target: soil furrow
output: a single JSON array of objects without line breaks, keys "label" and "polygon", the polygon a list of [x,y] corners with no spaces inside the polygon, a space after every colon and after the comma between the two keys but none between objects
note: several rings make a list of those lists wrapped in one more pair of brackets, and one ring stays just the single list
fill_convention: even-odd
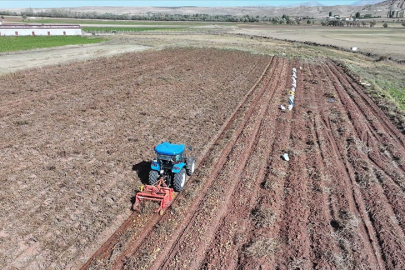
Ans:
[{"label": "soil furrow", "polygon": [[283,82],[287,81],[286,70],[289,66],[284,64],[281,68],[281,75],[274,80],[268,90],[275,88],[268,107],[261,124],[259,133],[258,142],[253,151],[254,155],[250,156],[246,166],[242,174],[235,190],[231,197],[233,198],[228,206],[226,215],[221,219],[220,224],[216,230],[215,236],[206,252],[204,260],[199,267],[201,269],[215,267],[222,267],[235,270],[238,266],[238,252],[242,252],[242,245],[247,241],[245,234],[250,216],[254,211],[259,216],[264,209],[253,209],[260,186],[266,170],[268,159],[271,149],[272,128],[275,124],[275,117],[278,113],[278,109],[279,97],[285,88]]},{"label": "soil furrow", "polygon": [[323,96],[320,95],[325,87],[321,79],[323,75],[318,65],[306,65],[304,70],[308,70],[308,74],[302,75],[306,77],[317,78],[319,82],[318,84],[306,87],[305,96],[301,96],[302,103],[311,104],[310,108],[304,108],[308,110],[304,116],[306,120],[307,137],[301,139],[306,141],[302,147],[306,154],[307,158],[307,173],[310,180],[308,187],[311,197],[308,201],[308,205],[310,210],[307,227],[311,240],[311,246],[310,255],[312,267],[321,269],[328,268],[333,269],[344,265],[338,265],[336,258],[339,253],[338,243],[333,237],[333,228],[331,224],[333,212],[330,206],[330,198],[331,178],[324,165],[325,161],[321,146],[321,140],[325,140],[323,133],[323,129],[319,130],[320,113],[322,109],[319,105]]},{"label": "soil furrow", "polygon": [[[365,201],[367,211],[374,228],[381,249],[382,255],[387,267],[392,268],[402,268],[404,259],[397,251],[401,249],[401,246],[405,246],[403,230],[398,226],[398,222],[395,218],[394,212],[389,202],[377,180],[374,174],[373,162],[370,162],[369,157],[373,155],[372,159],[377,160],[378,156],[369,154],[369,151],[364,149],[364,142],[369,146],[375,146],[379,140],[369,134],[360,146],[358,142],[363,138],[348,139],[347,144],[348,154],[350,162],[353,167],[357,182],[361,188],[360,190]],[[377,121],[373,121],[373,126],[381,131],[381,127]],[[390,168],[392,163],[385,162],[384,168]],[[352,104],[347,104],[349,110],[357,105]],[[353,119],[354,123],[361,122],[362,119]],[[403,147],[399,145],[400,149],[396,150],[403,153]],[[359,107],[363,105],[356,102]],[[365,114],[362,115],[367,118]]]},{"label": "soil furrow", "polygon": [[[261,184],[262,189],[259,190],[258,198],[253,207],[252,217],[258,216],[247,223],[248,227],[245,236],[240,240],[243,244],[239,252],[238,265],[247,269],[259,266],[266,268],[275,268],[274,255],[278,249],[280,242],[278,235],[279,225],[276,221],[280,218],[280,209],[283,205],[283,193],[282,184],[286,175],[287,165],[280,157],[285,151],[288,151],[288,135],[290,131],[291,112],[284,112],[280,111],[275,114],[274,118],[275,122],[271,138],[269,141],[271,145],[271,154],[268,158],[268,164],[263,181]],[[279,97],[274,105],[285,104],[291,80],[288,78],[278,91],[282,91],[278,95]],[[297,90],[300,89],[299,83]],[[287,70],[287,79],[289,74]]]},{"label": "soil furrow", "polygon": [[[344,74],[338,78],[338,79],[350,98],[348,101],[352,110],[356,110],[352,117],[352,120],[358,130],[359,137],[364,145],[362,146],[364,151],[370,152],[371,155],[375,154],[377,149],[384,149],[394,157],[393,161],[397,163],[402,170],[402,173],[405,172],[405,168],[403,160],[405,156],[405,150],[404,145],[405,137],[389,121],[383,112],[377,106],[365,106],[372,102],[371,101],[362,91],[359,86],[352,81],[348,75]],[[336,72],[339,72],[337,68],[330,64],[329,67]],[[368,139],[367,132],[372,135],[372,139]]]},{"label": "soil furrow", "polygon": [[[279,236],[283,244],[280,247],[280,255],[277,261],[277,265],[283,268],[312,268],[318,265],[323,265],[334,264],[330,257],[330,250],[326,246],[331,243],[322,242],[323,235],[319,235],[314,232],[327,232],[324,215],[325,213],[320,203],[324,201],[321,195],[317,194],[317,185],[323,172],[314,164],[315,158],[312,157],[312,153],[315,149],[316,143],[311,130],[313,125],[313,114],[317,112],[316,101],[316,96],[312,95],[313,91],[317,92],[311,82],[317,80],[317,74],[312,71],[309,66],[305,65],[304,72],[299,74],[299,79],[300,89],[296,91],[296,97],[294,109],[293,120],[291,124],[291,129],[295,131],[290,135],[291,160],[289,163],[289,174],[284,185],[285,193],[285,199],[283,219],[283,223],[280,227]],[[316,230],[318,226],[324,230]],[[313,253],[320,255],[320,256],[312,255]]]},{"label": "soil furrow", "polygon": [[[351,179],[355,179],[358,187],[356,191],[357,202],[362,210],[360,212],[368,230],[370,239],[376,254],[379,261],[380,268],[394,266],[402,259],[393,254],[400,247],[391,242],[387,245],[383,245],[381,241],[390,241],[389,233],[386,234],[387,239],[381,240],[381,231],[386,231],[399,236],[399,243],[403,242],[403,232],[393,219],[387,217],[388,213],[392,213],[391,216],[394,216],[391,207],[382,193],[381,186],[376,185],[377,180],[373,173],[373,168],[365,151],[364,146],[367,142],[367,136],[364,143],[360,136],[364,137],[364,129],[362,134],[350,134],[346,138],[346,140],[341,142],[341,148],[346,149],[348,154],[347,161]],[[346,98],[345,108],[349,113],[354,114],[352,109],[362,105],[356,105],[344,96],[349,94],[342,90],[342,86],[339,83],[336,88],[342,98]],[[387,211],[383,211],[379,208],[373,207],[376,199],[386,205]],[[361,124],[361,119],[357,118],[346,124],[351,123],[353,126]],[[386,220],[384,224],[385,228],[383,229],[381,224],[374,218],[375,214],[381,220]],[[337,81],[337,75],[332,75]],[[391,166],[387,164],[385,166]]]},{"label": "soil furrow", "polygon": [[[381,135],[385,139],[383,140],[391,142],[393,140],[401,144],[402,148],[405,147],[405,138],[402,134],[381,110],[364,92],[361,86],[356,82],[347,74],[339,67],[337,67],[332,61],[325,62],[329,67],[337,73],[342,74],[342,76],[338,78],[341,80],[342,85],[347,86],[348,93],[356,103],[364,114],[366,118],[374,128],[377,134]],[[387,137],[387,134],[380,134],[379,130],[384,130],[388,133],[389,137]]]},{"label": "soil furrow", "polygon": [[381,187],[376,179],[373,167],[367,159],[367,156],[351,142],[347,143],[349,148],[348,154],[356,176],[356,181],[361,185],[361,192],[365,201],[367,212],[378,240],[386,267],[393,269],[397,268],[401,269],[405,267],[405,254],[399,251],[403,247],[405,247],[405,237],[403,231],[399,226],[390,204],[384,195]]},{"label": "soil furrow", "polygon": [[[356,131],[354,126],[349,125],[351,117],[355,117],[348,112],[347,103],[351,102],[347,98],[346,93],[342,87],[338,82],[336,75],[332,73],[330,69],[324,68],[325,76],[330,79],[330,84],[333,85],[333,95],[339,98],[339,102],[334,103],[336,106],[331,108],[329,117],[331,120],[332,134],[331,138],[333,143],[337,147],[343,167],[338,175],[346,175],[342,178],[346,182],[345,186],[336,189],[337,200],[340,200],[337,216],[333,223],[336,234],[336,238],[344,240],[341,245],[343,256],[346,260],[345,263],[357,267],[383,268],[384,264],[381,255],[381,251],[378,245],[374,230],[370,220],[367,214],[365,203],[362,197],[361,192],[356,184],[354,173],[347,156],[347,150],[345,143],[352,133]],[[340,199],[345,197],[348,199],[349,207],[345,206],[345,203]],[[326,99],[323,104],[326,104]],[[362,222],[359,222],[359,217]]]}]

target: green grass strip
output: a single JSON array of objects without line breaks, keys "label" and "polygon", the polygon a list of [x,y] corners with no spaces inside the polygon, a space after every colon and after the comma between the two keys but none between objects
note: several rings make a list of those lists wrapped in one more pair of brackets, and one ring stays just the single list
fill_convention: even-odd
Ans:
[{"label": "green grass strip", "polygon": [[24,36],[14,37],[2,36],[0,39],[0,52],[18,51],[23,50],[28,50],[40,48],[45,48],[61,46],[68,45],[74,45],[85,44],[98,43],[106,40],[102,38],[90,38],[78,36]]}]

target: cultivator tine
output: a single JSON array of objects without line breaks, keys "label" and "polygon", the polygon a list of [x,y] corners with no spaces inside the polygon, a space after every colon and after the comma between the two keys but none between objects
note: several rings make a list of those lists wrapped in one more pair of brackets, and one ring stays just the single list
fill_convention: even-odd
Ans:
[{"label": "cultivator tine", "polygon": [[135,202],[133,206],[133,210],[136,211],[140,211],[140,201],[137,195],[135,201]]}]

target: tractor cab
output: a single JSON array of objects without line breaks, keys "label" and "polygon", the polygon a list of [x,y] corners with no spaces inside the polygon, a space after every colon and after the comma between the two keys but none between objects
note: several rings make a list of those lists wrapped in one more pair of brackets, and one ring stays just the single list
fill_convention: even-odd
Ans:
[{"label": "tractor cab", "polygon": [[187,158],[185,152],[185,144],[173,144],[169,142],[165,142],[158,145],[154,147],[157,157],[151,162],[151,170],[149,174],[149,184],[152,185],[156,183],[160,178],[163,178],[165,182],[169,187],[173,187],[176,192],[182,190],[186,182],[186,173],[189,177],[193,174],[195,167],[195,162],[193,157]]}]

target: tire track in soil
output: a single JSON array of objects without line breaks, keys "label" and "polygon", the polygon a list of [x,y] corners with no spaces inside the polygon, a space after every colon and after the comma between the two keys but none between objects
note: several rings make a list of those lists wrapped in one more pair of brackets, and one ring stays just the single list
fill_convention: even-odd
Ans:
[{"label": "tire track in soil", "polygon": [[[339,219],[338,214],[341,209],[348,209],[345,207],[338,207],[343,201],[344,205],[348,204],[343,195],[336,198],[335,193],[337,189],[335,186],[335,181],[341,185],[340,177],[335,177],[345,172],[345,167],[335,159],[339,159],[338,151],[331,133],[331,129],[329,119],[326,115],[326,111],[332,106],[331,103],[324,102],[326,93],[329,93],[330,86],[325,83],[326,79],[322,79],[312,87],[308,86],[306,91],[310,93],[313,100],[316,114],[311,115],[311,120],[312,124],[311,131],[316,147],[316,154],[311,157],[314,159],[314,165],[310,176],[319,182],[319,185],[314,183],[314,192],[322,193],[323,198],[324,218],[318,221],[322,226],[324,231],[329,233],[325,235],[318,233],[314,233],[314,238],[313,242],[323,242],[319,249],[314,251],[316,258],[321,258],[313,266],[323,268],[325,267],[334,269],[335,268],[342,269],[350,265],[348,261],[344,261],[345,255],[341,249],[342,243],[341,239],[337,239],[335,230],[333,226],[335,221]],[[311,69],[316,73],[318,78],[325,78],[322,68],[317,65],[309,65],[307,69]],[[319,207],[319,204],[314,203],[311,207]],[[321,233],[321,229],[315,231]]]},{"label": "tire track in soil", "polygon": [[[352,90],[347,80],[342,73],[330,64],[327,69],[328,73],[338,86],[339,95],[346,98],[345,107],[349,114],[352,125],[356,133],[347,138],[345,145],[341,146],[346,148],[350,166],[351,176],[356,182],[359,187],[357,191],[358,202],[363,210],[363,220],[367,225],[369,236],[376,253],[383,257],[379,261],[380,268],[401,268],[405,267],[405,257],[403,250],[405,246],[405,238],[403,230],[399,225],[391,205],[386,196],[374,173],[373,157],[369,153],[373,149],[365,149],[365,146],[376,145],[379,139],[374,136],[378,130],[383,136],[385,132],[389,133],[390,129],[384,129],[380,122],[368,119],[373,112],[368,112],[364,111],[364,107],[353,97]],[[384,166],[388,170],[393,169],[392,163],[389,163]],[[397,151],[403,152],[404,148],[400,144]],[[381,117],[386,116],[381,112]]]},{"label": "tire track in soil", "polygon": [[[162,217],[154,215],[153,219],[148,222],[148,224],[136,233],[131,232],[132,237],[129,240],[126,246],[122,246],[122,241],[116,236],[118,236],[128,229],[130,223],[136,226],[137,221],[129,221],[122,225],[92,257],[88,261],[81,269],[92,269],[93,267],[97,267],[101,264],[105,265],[117,262],[119,265],[123,259],[135,251],[145,238],[146,239],[160,219],[161,220],[172,213],[165,212],[167,213]],[[194,176],[189,179],[186,187],[192,185],[196,178],[204,171],[204,167],[209,167],[209,163],[213,163],[215,156],[211,157],[220,145],[221,140],[228,140],[231,135],[227,133],[235,131],[231,131],[237,127],[232,127],[240,120],[242,112],[248,109],[247,104],[251,102],[256,102],[260,93],[257,94],[256,88],[261,84],[264,77],[273,67],[276,60],[272,58],[256,83],[249,91],[231,115],[218,133],[218,135],[210,142],[202,153],[203,158],[199,161],[197,161],[197,168]],[[182,199],[187,188],[183,192],[178,194],[173,203],[172,208],[175,206],[176,202]],[[194,204],[203,198],[203,191],[207,189],[209,182],[207,181],[202,189],[201,194]],[[219,163],[225,162],[226,154],[222,154],[221,157],[217,158]],[[129,217],[135,220],[135,216],[142,216],[135,212]],[[226,151],[224,152],[226,153],[230,151],[226,149],[218,150],[218,152]],[[120,246],[121,250],[117,251],[115,247]],[[112,253],[119,254],[113,258]],[[248,100],[255,98],[253,101]]]},{"label": "tire track in soil", "polygon": [[[204,258],[204,254],[214,236],[215,231],[219,224],[221,219],[228,211],[227,207],[229,203],[234,190],[250,156],[254,153],[253,149],[258,142],[259,129],[261,128],[263,118],[269,107],[269,102],[274,94],[276,82],[271,80],[275,75],[274,73],[266,83],[264,87],[265,92],[262,99],[254,106],[254,112],[245,124],[241,134],[233,146],[227,161],[224,165],[223,170],[218,176],[215,181],[221,183],[222,189],[209,190],[207,196],[207,200],[201,202],[193,218],[182,232],[171,249],[167,248],[170,252],[161,257],[165,258],[161,264],[159,259],[153,266],[154,269],[161,269],[185,267],[196,270]],[[191,239],[197,240],[199,243],[197,249]],[[282,58],[284,66],[286,60]],[[271,87],[267,87],[271,82]]]},{"label": "tire track in soil", "polygon": [[[401,132],[393,125],[387,117],[365,94],[361,87],[356,83],[346,74],[332,63],[328,62],[328,66],[333,73],[342,75],[337,77],[337,79],[348,95],[347,99],[354,108],[353,121],[356,125],[355,126],[357,133],[362,140],[366,142],[368,134],[372,135],[373,140],[371,141],[377,145],[380,143],[391,146],[386,148],[395,159],[399,160],[405,156],[404,145],[405,138]],[[405,172],[405,167],[399,162],[397,162],[400,168]],[[355,120],[359,120],[359,119],[363,120],[357,123]]]},{"label": "tire track in soil", "polygon": [[[336,108],[340,105],[340,99],[333,102],[326,101],[334,90],[329,81],[322,79],[317,89],[313,94],[318,113],[315,115],[314,128],[318,144],[320,150],[320,154],[313,157],[318,159],[322,156],[323,164],[319,165],[327,169],[322,172],[329,183],[319,190],[326,192],[328,196],[327,200],[324,205],[329,205],[330,214],[327,220],[329,224],[327,224],[330,230],[331,242],[334,242],[335,250],[327,249],[329,253],[325,258],[335,262],[335,267],[342,268],[349,266],[352,267],[359,267],[363,264],[368,265],[373,269],[377,263],[373,258],[369,259],[358,251],[363,244],[361,239],[357,236],[365,233],[355,227],[345,224],[351,221],[345,213],[357,210],[353,206],[354,203],[344,198],[351,196],[349,190],[343,185],[341,180],[346,173],[346,168],[340,161],[340,156],[335,140],[340,139],[332,135],[330,119],[327,114],[328,111],[337,111],[345,109]],[[323,68],[315,66],[318,74],[318,78],[327,78]],[[369,245],[366,251],[373,252]],[[356,254],[351,254],[353,250]],[[363,250],[359,251],[364,253]]]},{"label": "tire track in soil", "polygon": [[[342,101],[343,105],[340,111],[345,111],[347,114],[347,118],[342,116],[340,125],[344,127],[344,130],[348,130],[349,135],[345,135],[340,140],[336,139],[335,142],[341,154],[342,159],[345,164],[347,177],[350,181],[352,188],[352,195],[357,209],[356,210],[355,215],[350,218],[350,212],[347,219],[350,219],[356,227],[360,225],[363,229],[362,238],[363,244],[372,247],[367,249],[366,254],[374,254],[376,262],[370,268],[384,268],[384,264],[380,247],[376,238],[376,233],[370,219],[367,214],[368,212],[359,186],[356,182],[356,176],[352,166],[351,165],[351,159],[347,158],[348,152],[347,153],[348,147],[344,141],[349,139],[352,135],[352,131],[356,132],[354,125],[346,125],[354,116],[356,112],[347,104],[352,101],[347,96],[347,89],[343,89],[342,85],[340,85],[335,74],[331,73],[331,70],[326,69],[326,74],[333,84],[339,98]],[[366,258],[359,260],[353,260],[353,263],[358,266],[370,265]],[[340,221],[336,225],[337,228],[342,227],[341,222],[350,222],[344,218],[344,214]],[[361,248],[361,243],[353,250],[358,253]],[[334,122],[334,129],[339,129]],[[356,221],[359,216],[361,222]],[[341,211],[345,214],[348,213]],[[360,223],[357,225],[354,223]]]},{"label": "tire track in soil", "polygon": [[[330,199],[334,219],[330,223],[334,230],[334,236],[339,245],[341,252],[339,256],[336,260],[344,265],[356,268],[363,267],[370,269],[376,269],[381,267],[381,258],[378,247],[374,246],[373,238],[367,218],[364,214],[364,205],[357,188],[346,156],[346,149],[341,147],[340,143],[345,140],[345,134],[352,131],[354,127],[343,127],[348,120],[343,117],[347,111],[344,105],[345,101],[339,93],[338,85],[334,81],[330,79],[328,72],[322,68],[323,77],[328,78],[324,93],[325,98],[320,101],[321,107],[326,109],[321,110],[322,122],[320,121],[318,128],[326,131],[324,136],[320,131],[318,136],[327,138],[324,146],[323,155],[332,161],[329,164],[325,163],[334,178]],[[337,100],[331,104],[326,99],[331,95]],[[328,149],[329,144],[332,148]]]},{"label": "tire track in soil", "polygon": [[[394,127],[392,123],[386,123],[390,121],[383,113],[379,108],[364,106],[364,102],[360,102],[364,99],[367,103],[372,102],[364,94],[357,84],[349,81],[350,77],[346,74],[343,83],[348,91],[349,96],[353,99],[351,106],[355,104],[364,117],[366,119],[362,119],[354,114],[354,120],[359,121],[358,125],[361,132],[356,132],[365,144],[364,146],[369,147],[368,154],[370,159],[386,174],[390,176],[395,184],[405,193],[405,177],[401,176],[405,171],[405,163],[404,165],[405,151],[403,145],[404,136]],[[396,166],[387,168],[383,163],[392,162],[398,166]],[[331,68],[336,71],[338,69],[331,64],[330,65]],[[379,116],[383,120],[382,124],[377,120]],[[370,151],[370,149],[379,149],[379,151]],[[364,123],[369,123],[368,130]]]},{"label": "tire track in soil", "polygon": [[198,268],[201,269],[207,269],[219,267],[230,269],[236,269],[238,266],[238,253],[246,241],[244,238],[248,226],[248,222],[261,184],[266,171],[268,159],[271,151],[271,140],[273,135],[272,128],[275,124],[276,120],[276,116],[280,114],[278,107],[281,93],[286,93],[285,88],[287,81],[289,68],[289,64],[283,63],[283,67],[280,67],[281,75],[274,80],[268,90],[274,89],[273,93],[261,124],[256,145],[254,146],[253,153],[249,158],[244,171],[241,175],[236,188],[231,197],[232,199],[227,206],[227,212],[220,222],[220,226],[217,226],[215,236],[206,252],[205,258]]}]

